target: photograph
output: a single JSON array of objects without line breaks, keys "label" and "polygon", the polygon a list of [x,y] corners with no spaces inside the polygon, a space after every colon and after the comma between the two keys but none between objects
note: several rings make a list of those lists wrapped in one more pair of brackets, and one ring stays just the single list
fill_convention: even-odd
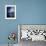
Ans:
[{"label": "photograph", "polygon": [[5,19],[16,19],[16,5],[5,5]]}]

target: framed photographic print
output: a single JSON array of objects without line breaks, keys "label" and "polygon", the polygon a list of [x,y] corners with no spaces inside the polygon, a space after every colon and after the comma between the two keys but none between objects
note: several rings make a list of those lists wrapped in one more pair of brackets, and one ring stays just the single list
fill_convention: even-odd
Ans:
[{"label": "framed photographic print", "polygon": [[5,19],[16,19],[16,5],[5,5]]}]

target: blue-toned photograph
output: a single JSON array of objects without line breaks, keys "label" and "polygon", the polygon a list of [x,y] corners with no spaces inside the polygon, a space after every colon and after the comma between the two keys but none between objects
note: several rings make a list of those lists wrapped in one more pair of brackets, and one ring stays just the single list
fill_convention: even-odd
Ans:
[{"label": "blue-toned photograph", "polygon": [[8,19],[16,19],[16,5],[6,5],[5,8],[5,18]]},{"label": "blue-toned photograph", "polygon": [[7,17],[15,17],[15,8],[13,7],[7,7]]}]

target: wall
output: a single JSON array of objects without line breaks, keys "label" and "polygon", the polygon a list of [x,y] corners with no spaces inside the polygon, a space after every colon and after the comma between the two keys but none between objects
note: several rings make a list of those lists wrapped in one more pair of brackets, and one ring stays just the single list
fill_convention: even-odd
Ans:
[{"label": "wall", "polygon": [[16,0],[17,10],[17,20],[19,24],[46,24],[46,0]]},{"label": "wall", "polygon": [[[5,5],[15,5],[16,4],[16,0],[2,0],[4,1],[0,0],[0,44],[7,44],[9,42],[8,37],[9,33],[12,32],[16,32],[17,35],[17,24],[16,20],[9,20],[5,19]],[[17,43],[18,42],[17,39],[17,37],[15,42]]]},{"label": "wall", "polygon": [[[2,0],[4,1],[0,0],[0,44],[3,43],[8,43],[8,41],[7,37],[9,33],[10,32],[14,30],[16,32],[18,32],[17,27],[18,24],[46,24],[46,0],[16,0],[16,3],[15,2],[15,0]],[[5,6],[6,4],[16,4],[16,8],[17,8],[16,11],[17,9],[16,14],[16,20],[5,20]],[[16,42],[17,42],[17,41],[16,40]]]}]

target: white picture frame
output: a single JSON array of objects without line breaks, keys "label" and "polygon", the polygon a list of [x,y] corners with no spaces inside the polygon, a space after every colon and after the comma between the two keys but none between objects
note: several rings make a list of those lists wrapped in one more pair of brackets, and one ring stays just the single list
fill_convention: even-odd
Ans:
[{"label": "white picture frame", "polygon": [[[5,19],[16,19],[16,5],[5,5]],[[7,9],[8,7],[12,7],[10,8],[14,7],[14,17],[7,17]]]}]

